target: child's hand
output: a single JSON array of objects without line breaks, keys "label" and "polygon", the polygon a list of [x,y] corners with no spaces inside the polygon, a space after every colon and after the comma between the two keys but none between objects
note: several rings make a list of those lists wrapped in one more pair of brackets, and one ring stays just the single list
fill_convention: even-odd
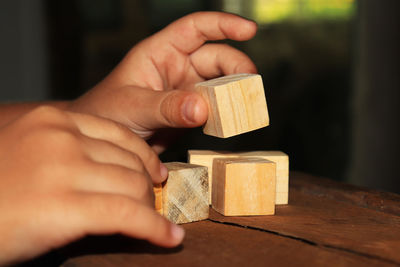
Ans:
[{"label": "child's hand", "polygon": [[[218,76],[242,72],[251,73],[256,72],[256,68],[252,61],[243,53],[225,44],[210,43],[204,44],[208,40],[214,40],[231,39],[241,41],[250,39],[256,34],[256,23],[231,14],[212,12],[200,12],[183,17],[156,34],[146,39],[133,48],[111,74],[84,96],[72,103],[71,110],[79,111],[94,114],[115,120],[127,126],[146,139],[152,136],[155,130],[164,127],[196,127],[204,124],[207,119],[207,107],[203,99],[196,93],[189,91],[178,90],[170,91],[174,89],[192,89],[195,83]],[[152,88],[148,92],[143,88]]]},{"label": "child's hand", "polygon": [[151,148],[139,137],[126,128],[113,122],[88,115],[63,111],[48,107],[39,107],[0,129],[0,238],[0,265],[13,263],[31,258],[89,234],[109,234],[120,233],[133,237],[148,240],[153,243],[164,246],[174,246],[182,242],[183,234],[181,228],[172,224],[154,211],[154,199],[151,182],[161,183],[167,177],[167,171]]}]

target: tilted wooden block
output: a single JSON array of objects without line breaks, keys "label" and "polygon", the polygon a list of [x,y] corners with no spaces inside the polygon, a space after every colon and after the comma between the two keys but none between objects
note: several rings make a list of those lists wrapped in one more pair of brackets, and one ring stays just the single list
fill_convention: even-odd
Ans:
[{"label": "tilted wooden block", "polygon": [[271,215],[275,213],[275,199],[276,163],[259,158],[216,158],[213,164],[213,178],[212,207],[225,216],[267,215]]},{"label": "tilted wooden block", "polygon": [[[209,185],[213,185],[212,184],[212,177],[213,170],[212,166],[214,158],[229,157],[258,157],[275,162],[276,164],[276,198],[275,203],[278,205],[284,204],[288,204],[289,188],[289,159],[288,155],[280,151],[260,151],[240,152],[236,153],[225,151],[197,150],[188,150],[188,163],[200,165],[208,167],[209,181]],[[211,204],[211,193],[213,189],[211,186],[209,194],[210,202]]]},{"label": "tilted wooden block", "polygon": [[162,185],[160,184],[153,186],[153,189],[155,197],[155,210],[161,214],[162,215],[163,215],[162,196]]},{"label": "tilted wooden block", "polygon": [[258,129],[269,125],[269,119],[266,100],[261,76],[256,74],[234,74],[198,83],[195,86],[196,90],[203,96],[208,103],[209,114],[208,119],[203,129],[204,134],[225,138]]},{"label": "tilted wooden block", "polygon": [[168,169],[169,173],[167,181],[163,183],[161,195],[155,188],[156,196],[156,210],[160,205],[160,195],[162,198],[161,204],[162,206],[162,212],[159,212],[172,222],[179,224],[192,222],[207,219],[209,214],[208,191],[208,172],[206,167],[192,164],[177,162],[164,163]]}]

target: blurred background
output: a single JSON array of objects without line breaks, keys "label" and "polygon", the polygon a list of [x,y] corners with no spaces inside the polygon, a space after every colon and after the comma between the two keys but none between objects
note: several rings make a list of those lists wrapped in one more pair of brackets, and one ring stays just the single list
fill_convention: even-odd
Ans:
[{"label": "blurred background", "polygon": [[254,60],[264,81],[271,123],[269,127],[228,139],[220,139],[202,134],[201,129],[190,130],[160,157],[165,161],[186,161],[187,149],[258,150],[280,150],[289,154],[291,169],[378,189],[400,193],[399,172],[400,130],[399,61],[400,0],[215,0],[57,0],[2,0],[0,4],[0,79],[1,83],[0,102],[57,99],[74,99],[92,87],[111,71],[129,49],[141,40],[164,27],[174,20],[194,11],[217,10],[235,13],[254,20],[259,24],[259,32],[253,40],[241,43],[227,42],[246,53]]}]

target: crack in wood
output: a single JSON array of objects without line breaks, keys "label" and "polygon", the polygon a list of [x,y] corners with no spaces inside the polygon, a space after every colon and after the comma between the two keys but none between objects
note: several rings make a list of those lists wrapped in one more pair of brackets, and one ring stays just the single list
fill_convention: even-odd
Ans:
[{"label": "crack in wood", "polygon": [[252,226],[242,225],[238,223],[220,221],[213,219],[208,218],[207,220],[211,222],[220,224],[229,225],[235,227],[243,228],[253,230],[259,231],[271,234],[285,238],[288,238],[294,240],[313,246],[320,247],[337,250],[342,251],[371,259],[383,261],[391,264],[400,265],[400,262],[395,261],[366,253],[353,250],[337,246],[326,244],[317,243],[304,238],[294,236],[281,233],[274,231],[261,228]]}]

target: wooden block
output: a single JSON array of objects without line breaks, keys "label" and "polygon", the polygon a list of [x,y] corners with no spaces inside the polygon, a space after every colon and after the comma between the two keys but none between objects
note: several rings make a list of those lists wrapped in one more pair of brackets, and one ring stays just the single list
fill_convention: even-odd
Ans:
[{"label": "wooden block", "polygon": [[288,155],[280,151],[253,151],[249,152],[238,153],[242,157],[259,157],[276,163],[276,197],[275,202],[277,205],[281,205],[288,204],[289,188],[289,159]]},{"label": "wooden block", "polygon": [[[276,198],[275,202],[277,205],[288,204],[289,188],[289,159],[288,155],[280,151],[260,151],[242,152],[236,153],[225,151],[197,150],[188,150],[188,163],[200,165],[208,167],[209,181],[209,185],[212,185],[212,175],[213,171],[212,165],[215,158],[227,157],[231,158],[238,157],[258,157],[275,162],[276,164]],[[211,198],[212,186],[211,186],[209,194],[209,202],[211,205]]]},{"label": "wooden block", "polygon": [[208,103],[209,111],[208,119],[203,129],[204,134],[225,138],[258,129],[269,125],[269,119],[266,100],[261,76],[256,74],[234,74],[198,83],[195,86],[196,90],[205,98]]},{"label": "wooden block", "polygon": [[162,215],[163,215],[162,198],[162,185],[160,184],[153,186],[153,189],[155,197],[155,210],[161,214]]},{"label": "wooden block", "polygon": [[216,158],[213,164],[213,178],[212,207],[218,212],[226,216],[266,215],[271,215],[275,213],[276,163],[259,158]]},{"label": "wooden block", "polygon": [[[209,214],[208,191],[208,173],[206,167],[192,164],[176,162],[165,163],[165,164],[169,172],[168,180],[162,185],[162,214],[171,221],[178,224],[192,222],[207,219]],[[156,198],[156,206],[158,202]]]}]

